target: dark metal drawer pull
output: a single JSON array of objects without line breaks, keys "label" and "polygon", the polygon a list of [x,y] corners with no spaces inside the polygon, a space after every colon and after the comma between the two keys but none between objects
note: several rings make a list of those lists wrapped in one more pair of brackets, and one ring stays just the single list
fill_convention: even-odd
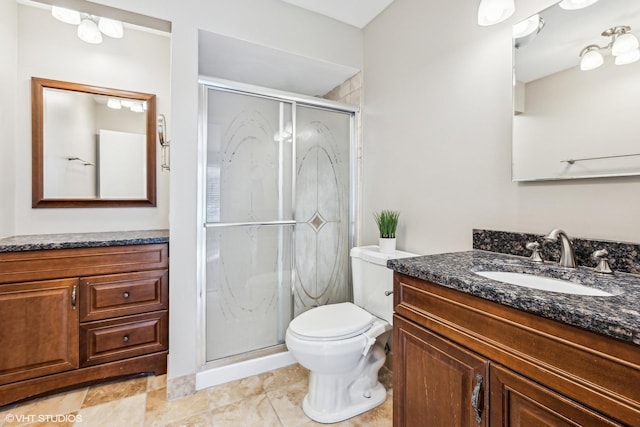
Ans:
[{"label": "dark metal drawer pull", "polygon": [[482,412],[481,393],[483,378],[480,374],[476,374],[476,384],[472,392],[471,401],[471,406],[475,413],[476,417],[476,421],[478,424],[482,424],[482,417],[481,419]]}]

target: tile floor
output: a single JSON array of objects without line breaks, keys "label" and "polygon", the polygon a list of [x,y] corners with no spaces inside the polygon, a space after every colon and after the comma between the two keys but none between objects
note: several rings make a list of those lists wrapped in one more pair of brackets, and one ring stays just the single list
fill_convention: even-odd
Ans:
[{"label": "tile floor", "polygon": [[[91,427],[95,426],[142,427],[212,426],[229,427],[274,427],[319,426],[325,425],[310,420],[302,411],[301,403],[307,389],[308,371],[297,364],[237,381],[202,390],[191,396],[171,401],[166,400],[166,385],[165,376],[137,377],[100,384],[0,408],[0,427],[28,426],[49,427]],[[380,406],[366,413],[333,425],[343,427],[387,427],[392,425],[392,405],[391,372],[383,367],[380,372],[380,380],[388,390],[387,400]]]}]

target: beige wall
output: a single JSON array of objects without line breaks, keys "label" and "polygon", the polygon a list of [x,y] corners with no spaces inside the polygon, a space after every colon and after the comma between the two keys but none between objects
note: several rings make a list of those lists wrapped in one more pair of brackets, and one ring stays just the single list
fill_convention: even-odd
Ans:
[{"label": "beige wall", "polygon": [[15,124],[15,107],[12,101],[16,98],[17,58],[17,3],[10,1],[1,1],[0,6],[0,51],[2,55],[0,70],[0,100],[9,100],[9,102],[0,102],[0,128],[2,132],[0,136],[0,238],[9,236],[14,234],[15,226],[14,201],[15,191],[15,147],[16,143]]},{"label": "beige wall", "polygon": [[553,2],[529,0],[517,2],[517,15],[505,23],[490,27],[479,27],[476,23],[477,2],[457,0],[446,2],[414,0],[395,0],[364,32],[364,172],[363,243],[376,243],[375,226],[369,212],[385,208],[401,210],[398,247],[412,252],[429,253],[470,249],[472,245],[472,228],[482,228],[543,233],[560,226],[573,236],[640,242],[640,228],[637,220],[640,216],[640,177],[517,184],[511,181],[511,119],[512,115],[511,24],[548,6]]}]

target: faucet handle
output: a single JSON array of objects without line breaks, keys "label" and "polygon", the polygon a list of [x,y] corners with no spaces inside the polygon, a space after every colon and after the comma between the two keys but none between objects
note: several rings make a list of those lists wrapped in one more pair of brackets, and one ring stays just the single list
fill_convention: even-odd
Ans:
[{"label": "faucet handle", "polygon": [[526,248],[532,251],[530,258],[532,262],[540,263],[544,262],[541,256],[539,248],[540,248],[540,244],[537,242],[529,242],[526,244]]},{"label": "faucet handle", "polygon": [[593,258],[598,260],[598,264],[595,268],[595,271],[600,273],[607,274],[612,274],[613,272],[609,265],[608,258],[609,254],[606,249],[601,249],[593,252],[592,255]]}]

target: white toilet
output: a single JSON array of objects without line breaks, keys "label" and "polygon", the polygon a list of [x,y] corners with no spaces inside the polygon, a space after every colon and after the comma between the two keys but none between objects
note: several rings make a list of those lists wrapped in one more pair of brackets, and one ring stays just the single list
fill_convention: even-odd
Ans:
[{"label": "white toilet", "polygon": [[393,297],[390,293],[393,287],[393,272],[386,267],[386,260],[416,256],[410,253],[398,251],[388,254],[380,253],[377,246],[354,247],[351,251],[354,303],[331,304],[314,308],[301,314],[291,321],[286,333],[286,344],[293,357],[303,366],[310,370],[309,389],[303,401],[303,411],[312,419],[321,423],[333,423],[347,419],[376,407],[386,400],[386,390],[378,380],[378,372],[386,359],[385,346],[390,335],[393,309]]}]

